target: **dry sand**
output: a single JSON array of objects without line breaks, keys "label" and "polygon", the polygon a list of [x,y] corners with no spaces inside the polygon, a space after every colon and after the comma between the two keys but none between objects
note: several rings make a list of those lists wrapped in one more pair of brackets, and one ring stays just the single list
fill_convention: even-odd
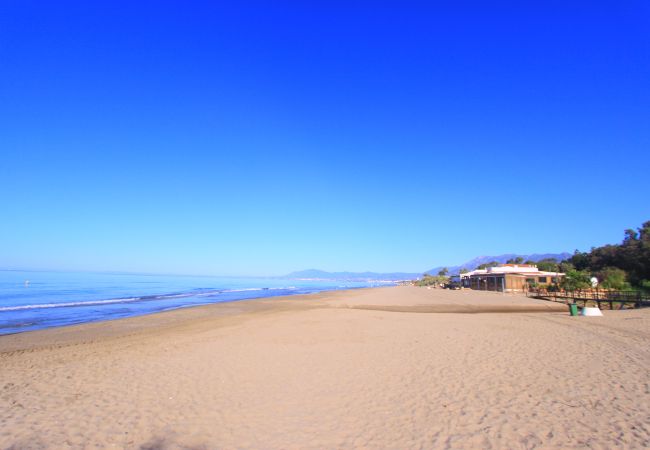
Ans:
[{"label": "dry sand", "polygon": [[467,291],[444,291],[410,287],[395,287],[206,306],[129,319],[0,337],[0,448],[395,448],[642,448],[650,446],[650,310],[605,311],[603,318],[571,318],[560,305],[513,296]]}]

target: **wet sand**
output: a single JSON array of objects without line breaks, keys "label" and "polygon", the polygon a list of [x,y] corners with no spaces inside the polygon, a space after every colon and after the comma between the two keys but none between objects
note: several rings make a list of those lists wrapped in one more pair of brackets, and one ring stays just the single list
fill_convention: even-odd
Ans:
[{"label": "wet sand", "polygon": [[602,318],[570,318],[564,306],[513,295],[468,291],[448,291],[409,287],[397,287],[336,292],[204,306],[126,319],[0,337],[0,448],[614,448],[645,448],[650,444],[650,310],[605,311]]}]

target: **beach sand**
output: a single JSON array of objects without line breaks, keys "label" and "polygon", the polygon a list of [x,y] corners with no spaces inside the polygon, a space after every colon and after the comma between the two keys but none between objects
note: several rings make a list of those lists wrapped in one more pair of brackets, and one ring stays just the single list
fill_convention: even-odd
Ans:
[{"label": "beach sand", "polygon": [[435,290],[413,287],[391,287],[219,304],[126,319],[0,337],[0,448],[33,448],[194,448],[394,448],[648,448],[650,444],[650,310],[605,311],[602,318],[569,317],[565,306],[518,296],[484,292]]}]

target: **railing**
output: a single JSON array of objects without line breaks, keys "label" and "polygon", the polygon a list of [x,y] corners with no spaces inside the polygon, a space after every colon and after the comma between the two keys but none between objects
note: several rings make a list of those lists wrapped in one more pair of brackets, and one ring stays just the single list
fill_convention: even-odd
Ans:
[{"label": "railing", "polygon": [[650,306],[650,295],[639,291],[620,291],[601,289],[575,290],[569,290],[551,291],[542,288],[527,291],[526,295],[529,297],[570,304],[578,304],[582,303],[583,308],[589,305],[597,306],[603,310],[603,306],[609,307],[610,310],[615,309],[637,308]]}]

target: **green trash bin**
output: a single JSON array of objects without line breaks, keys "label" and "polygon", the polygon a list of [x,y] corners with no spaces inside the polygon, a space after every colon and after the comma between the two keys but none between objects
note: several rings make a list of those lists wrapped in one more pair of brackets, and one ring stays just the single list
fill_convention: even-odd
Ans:
[{"label": "green trash bin", "polygon": [[569,311],[571,316],[577,316],[578,314],[578,306],[575,304],[569,304]]}]

